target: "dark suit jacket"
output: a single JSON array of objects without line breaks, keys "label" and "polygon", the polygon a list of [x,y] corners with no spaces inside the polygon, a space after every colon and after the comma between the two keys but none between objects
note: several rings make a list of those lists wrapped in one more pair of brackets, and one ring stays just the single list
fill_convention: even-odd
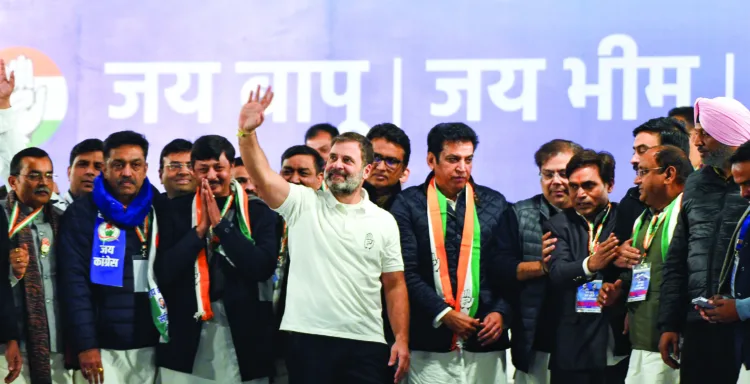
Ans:
[{"label": "dark suit jacket", "polygon": [[17,340],[19,336],[13,295],[8,277],[10,272],[9,254],[10,250],[10,243],[8,237],[8,222],[5,214],[0,213],[0,344],[4,344],[11,340]]},{"label": "dark suit jacket", "polygon": [[[588,245],[588,226],[584,219],[577,214],[574,209],[567,209],[544,223],[544,232],[551,231],[553,237],[558,238],[550,263],[550,280],[554,290],[560,296],[554,301],[558,304],[555,317],[558,321],[555,344],[551,357],[550,368],[570,370],[597,370],[606,368],[606,352],[610,329],[615,339],[614,355],[620,356],[629,354],[630,348],[628,336],[622,334],[624,326],[625,306],[621,305],[606,308],[601,314],[585,313],[576,312],[577,288],[589,280],[600,279],[611,282],[615,280],[619,270],[613,267],[601,271],[590,279],[586,277],[583,267],[583,260],[589,256]],[[613,232],[617,218],[617,204],[613,203],[599,239],[603,241]]]},{"label": "dark suit jacket", "polygon": [[[253,242],[245,238],[240,229],[237,215],[225,216],[213,230],[226,254],[226,259],[222,258],[219,265],[224,275],[224,292],[222,298],[226,311],[242,379],[246,381],[269,376],[273,373],[274,352],[272,347],[274,324],[271,302],[259,300],[259,283],[266,281],[273,275],[278,255],[277,215],[260,199],[250,199],[248,205]],[[168,309],[170,342],[158,345],[156,360],[158,366],[186,373],[192,373],[194,360],[199,346],[202,322],[196,321],[193,316],[197,309],[194,280],[194,265],[199,251],[205,247],[205,241],[199,238],[192,224],[192,196],[184,196],[170,200],[160,225],[160,242],[154,268],[157,281],[162,292]]]}]

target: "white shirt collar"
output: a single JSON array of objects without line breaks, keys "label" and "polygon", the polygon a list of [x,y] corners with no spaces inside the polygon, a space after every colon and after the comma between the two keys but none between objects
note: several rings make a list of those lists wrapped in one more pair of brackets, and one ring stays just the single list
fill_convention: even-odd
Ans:
[{"label": "white shirt collar", "polygon": [[360,188],[361,192],[361,199],[358,203],[354,204],[345,204],[338,201],[328,187],[322,191],[320,190],[316,192],[319,194],[323,194],[326,204],[330,208],[335,208],[340,205],[342,208],[351,209],[361,210],[362,212],[366,211],[367,203],[369,203],[369,196],[367,192],[364,188]]}]

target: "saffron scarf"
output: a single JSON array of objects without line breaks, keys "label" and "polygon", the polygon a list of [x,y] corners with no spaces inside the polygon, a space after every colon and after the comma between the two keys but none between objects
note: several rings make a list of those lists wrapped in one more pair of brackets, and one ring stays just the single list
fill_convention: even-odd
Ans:
[{"label": "saffron scarf", "polygon": [[[661,245],[661,252],[662,260],[665,262],[669,246],[671,242],[681,209],[681,205],[683,194],[681,193],[658,215],[654,216],[647,227],[643,245],[645,251],[647,252],[656,233],[659,227],[664,224],[665,228],[662,232]],[[634,224],[632,239],[633,239],[633,247],[637,247],[637,243],[643,224],[647,210],[645,210],[638,218]]]},{"label": "saffron scarf", "polygon": [[[466,186],[464,192],[466,201],[465,214],[457,271],[457,293],[453,292],[449,273],[445,243],[447,220],[447,199],[436,186],[434,176],[428,184],[427,193],[427,210],[430,244],[432,253],[433,275],[436,292],[452,309],[459,311],[473,318],[476,313],[479,303],[481,230],[475,205],[474,190],[469,182]],[[451,346],[452,350],[456,348],[458,340],[455,334]]]},{"label": "saffron scarf", "polygon": [[[197,311],[194,316],[198,320],[206,321],[213,318],[213,313],[211,308],[209,290],[210,285],[207,252],[208,247],[212,247],[214,244],[218,245],[218,238],[214,237],[212,231],[207,237],[207,246],[202,248],[197,256],[195,267],[195,291],[197,303]],[[242,187],[236,180],[232,180],[230,187],[231,192],[221,211],[222,219],[233,203],[236,207],[235,214],[239,215],[239,226],[241,231],[246,238],[252,241],[249,211],[248,206],[248,196]],[[207,213],[201,199],[199,186],[193,199],[192,210],[192,226],[196,227]],[[222,253],[219,246],[217,246],[217,252]],[[231,263],[228,258],[227,261]]]}]

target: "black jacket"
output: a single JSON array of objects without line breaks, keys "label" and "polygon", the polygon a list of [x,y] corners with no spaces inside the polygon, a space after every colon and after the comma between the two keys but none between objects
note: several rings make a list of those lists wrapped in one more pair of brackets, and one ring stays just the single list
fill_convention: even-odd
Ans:
[{"label": "black jacket", "polygon": [[[518,294],[512,297],[513,310],[514,314],[512,327],[513,333],[511,341],[513,365],[524,372],[528,370],[532,350],[542,350],[549,353],[554,330],[550,329],[550,323],[554,324],[552,317],[555,313],[549,313],[553,299],[547,295],[549,278],[541,277],[521,282],[517,281],[517,267],[520,262],[541,261],[543,229],[541,225],[558,211],[549,204],[541,194],[515,203],[512,208],[505,211],[499,238],[500,249],[495,268],[501,288],[507,288],[514,285]],[[542,334],[537,336],[537,330],[541,330]]]},{"label": "black jacket", "polygon": [[[274,354],[272,348],[274,320],[271,301],[259,301],[259,283],[265,283],[274,273],[279,247],[277,228],[278,217],[264,202],[250,198],[248,209],[250,214],[251,232],[255,245],[241,233],[237,216],[232,209],[214,230],[227,256],[219,261],[225,278],[223,300],[229,322],[242,380],[246,381],[269,376],[273,373]],[[170,342],[157,346],[157,366],[191,374],[199,343],[202,324],[194,319],[197,308],[194,280],[194,266],[199,251],[205,246],[205,242],[199,238],[192,224],[192,196],[183,196],[169,201],[169,218],[164,219],[165,224],[160,233],[160,245],[155,264],[155,273],[158,285],[164,296],[168,311]]]},{"label": "black jacket", "polygon": [[[61,295],[63,322],[72,345],[72,352],[76,355],[84,351],[95,348],[121,350],[127,350],[155,346],[158,342],[159,336],[152,319],[148,292],[134,292],[133,255],[141,253],[141,245],[134,228],[119,228],[126,233],[126,245],[123,278],[123,287],[104,286],[91,283],[90,270],[95,224],[98,210],[90,194],[73,202],[66,210],[60,224],[57,244],[59,289]],[[154,189],[152,205],[158,210],[161,202],[158,192]]]},{"label": "black jacket", "polygon": [[[576,295],[578,287],[589,280],[584,273],[583,264],[584,259],[589,256],[588,243],[588,224],[571,208],[553,217],[544,224],[544,231],[550,231],[557,240],[550,262],[550,279],[554,289],[558,292],[558,306],[555,317],[558,321],[555,344],[550,363],[550,367],[568,370],[598,370],[606,368],[606,354],[610,328],[615,338],[614,355],[619,356],[627,355],[630,350],[628,335],[623,335],[625,308],[623,304],[605,308],[601,314],[576,312]],[[603,241],[613,232],[617,217],[618,205],[613,203],[609,214],[605,222],[599,240]],[[606,269],[598,272],[594,278],[609,282],[616,280],[619,270],[612,266]]]},{"label": "black jacket", "polygon": [[748,202],[741,197],[739,188],[733,181],[731,177],[725,178],[712,167],[704,167],[688,177],[683,196],[682,207],[663,269],[663,276],[659,314],[659,328],[661,332],[680,332],[686,321],[703,321],[698,313],[689,302],[693,299],[702,296],[708,298],[717,293],[719,278],[726,251],[738,221],[744,211],[748,206]]},{"label": "black jacket", "polygon": [[618,206],[618,213],[614,231],[615,235],[621,243],[631,238],[634,224],[637,219],[647,207],[644,203],[640,201],[640,194],[639,187],[635,186],[627,190],[626,194],[621,200]]},{"label": "black jacket", "polygon": [[[438,296],[434,288],[433,269],[427,217],[427,184],[432,177],[431,173],[424,184],[406,189],[398,195],[391,211],[399,226],[405,270],[405,277],[408,289],[410,306],[410,348],[416,350],[438,352],[447,352],[451,349],[452,331],[444,324],[437,328],[432,327],[434,318],[449,306]],[[506,328],[512,322],[510,306],[499,291],[491,284],[491,268],[498,253],[497,237],[500,230],[499,221],[508,204],[502,194],[487,187],[474,185],[476,207],[481,229],[480,284],[479,305],[476,317],[482,320],[488,313],[499,312],[502,316]],[[449,205],[445,242],[452,288],[456,293],[458,257],[465,212],[465,197],[458,197],[455,213]],[[475,335],[465,344],[467,350],[479,352],[504,349],[509,346],[507,332],[503,332],[502,339],[496,343],[487,347],[480,347]]]},{"label": "black jacket", "polygon": [[[371,202],[377,205],[384,210],[390,211],[395,199],[402,190],[400,182],[389,188],[389,194],[380,198],[377,195],[375,187],[366,181],[363,185],[363,187],[367,192]],[[381,291],[381,298],[383,305],[382,313],[384,329],[384,336],[389,346],[395,342],[395,336],[392,329],[388,315],[386,301],[385,290],[384,287]]]},{"label": "black jacket", "polygon": [[[733,297],[738,300],[742,300],[747,299],[750,295],[750,232],[745,233],[741,247],[738,254],[738,263],[736,267],[736,273],[734,277],[734,292],[732,292],[732,279],[735,266],[736,243],[743,222],[750,211],[749,207],[739,220],[731,241],[727,250],[721,275],[719,286],[719,294]],[[735,354],[739,363],[743,364],[747,367],[750,367],[750,320],[735,322],[735,339],[734,337]],[[740,369],[747,369],[743,367]]]},{"label": "black jacket", "polygon": [[16,317],[16,312],[13,295],[8,277],[10,272],[10,264],[9,260],[10,244],[8,237],[8,222],[5,214],[0,213],[0,310],[0,344],[4,344],[11,340],[18,340],[18,325]]}]

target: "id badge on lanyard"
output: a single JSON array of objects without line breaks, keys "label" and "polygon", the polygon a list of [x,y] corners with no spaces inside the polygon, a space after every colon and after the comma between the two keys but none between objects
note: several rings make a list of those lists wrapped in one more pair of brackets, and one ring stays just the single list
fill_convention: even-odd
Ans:
[{"label": "id badge on lanyard", "polygon": [[593,280],[582,285],[577,288],[576,312],[581,313],[601,313],[601,307],[598,305],[597,300],[602,284],[602,280]]},{"label": "id badge on lanyard", "polygon": [[650,263],[642,263],[633,267],[632,284],[628,296],[627,302],[633,302],[644,301],[646,298],[650,282],[650,273],[651,275]]}]

